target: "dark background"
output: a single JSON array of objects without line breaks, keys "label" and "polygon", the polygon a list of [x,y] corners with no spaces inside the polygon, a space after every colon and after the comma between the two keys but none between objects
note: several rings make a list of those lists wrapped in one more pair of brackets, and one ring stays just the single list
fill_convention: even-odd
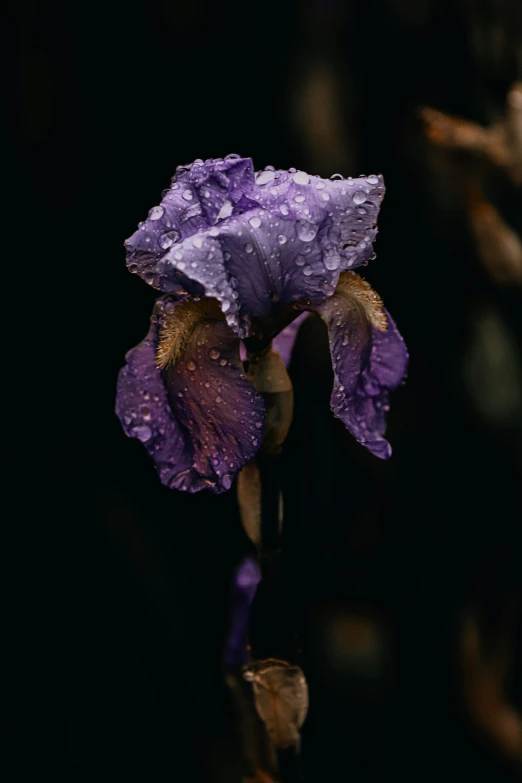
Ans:
[{"label": "dark background", "polygon": [[[461,642],[470,615],[479,620],[486,657],[494,656],[507,610],[520,607],[522,346],[520,328],[520,289],[497,285],[480,264],[454,184],[459,168],[433,166],[417,112],[425,104],[487,125],[504,110],[506,91],[521,74],[518,3],[377,0],[241,3],[170,2],[47,4],[24,0],[9,8],[19,44],[15,87],[17,139],[24,147],[17,180],[32,217],[20,245],[20,320],[29,332],[20,387],[27,392],[20,503],[11,527],[16,528],[16,567],[8,601],[15,619],[16,699],[12,720],[17,751],[17,781],[39,774],[66,781],[239,781],[239,745],[231,699],[223,682],[221,657],[227,626],[228,597],[234,568],[251,547],[239,522],[234,489],[222,496],[187,495],[163,488],[141,443],[126,439],[113,412],[116,378],[125,354],[146,332],[155,293],[125,269],[123,243],[168,185],[176,165],[233,152],[252,157],[256,166],[297,167],[325,176],[383,173],[387,187],[369,279],[398,323],[411,355],[407,383],[392,395],[388,434],[395,453],[387,464],[366,453],[330,414],[331,369],[322,326],[308,322],[300,334],[291,368],[296,398],[295,420],[285,449],[286,549],[291,561],[298,626],[312,705],[302,734],[305,781],[378,781],[385,775],[411,781],[439,780],[442,775],[498,782],[520,779],[514,764],[479,725],[466,699]],[[356,616],[378,624],[376,669],[371,677],[334,663],[328,634],[338,619]],[[495,323],[511,347],[511,362],[500,381],[514,389],[506,416],[494,369],[481,347],[481,323]],[[515,231],[522,232],[521,193],[494,177],[488,194]],[[517,630],[507,643],[513,659],[506,682],[506,696],[521,710],[522,650],[519,613]],[[483,379],[487,396],[476,396]]]}]

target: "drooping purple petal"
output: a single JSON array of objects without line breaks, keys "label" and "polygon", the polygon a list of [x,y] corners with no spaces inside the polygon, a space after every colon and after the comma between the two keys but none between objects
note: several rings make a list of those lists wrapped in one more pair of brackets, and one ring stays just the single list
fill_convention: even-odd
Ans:
[{"label": "drooping purple petal", "polygon": [[361,444],[378,457],[385,459],[391,457],[391,446],[383,436],[386,428],[386,415],[389,408],[389,391],[395,389],[403,381],[408,361],[407,350],[395,324],[375,293],[358,276],[348,273],[341,280],[336,292],[318,311],[327,323],[334,374],[334,387],[331,399],[332,410]]},{"label": "drooping purple petal", "polygon": [[251,557],[246,557],[237,569],[232,589],[230,625],[225,650],[225,664],[227,668],[241,667],[247,663],[248,659],[247,645],[250,608],[261,577],[260,567],[255,559]]},{"label": "drooping purple petal", "polygon": [[[156,304],[149,332],[145,340],[126,355],[127,364],[119,373],[116,412],[127,435],[141,440],[155,463],[162,482],[169,487],[195,492],[207,488],[216,493],[229,489],[237,473],[257,452],[263,434],[264,404],[246,377],[239,356],[239,341],[223,320],[216,305],[219,318],[209,317],[209,302],[197,303],[191,300],[175,301],[167,297]],[[165,346],[181,353],[163,369],[157,368],[158,348],[165,353]],[[197,310],[201,303],[206,308],[201,315]]]}]

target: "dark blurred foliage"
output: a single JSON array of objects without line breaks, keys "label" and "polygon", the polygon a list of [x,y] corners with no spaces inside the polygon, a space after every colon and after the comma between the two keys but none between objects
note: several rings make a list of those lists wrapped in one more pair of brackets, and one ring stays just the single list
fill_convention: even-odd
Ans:
[{"label": "dark blurred foliage", "polygon": [[[392,396],[388,433],[395,454],[384,464],[358,446],[329,411],[331,376],[325,329],[312,319],[302,328],[291,369],[296,399],[295,420],[284,451],[285,550],[311,706],[302,732],[305,781],[454,778],[499,782],[519,779],[512,754],[487,726],[494,709],[477,710],[484,670],[497,682],[492,691],[522,711],[521,568],[522,377],[521,292],[497,285],[482,266],[451,183],[459,169],[432,165],[418,110],[424,105],[486,125],[502,114],[511,82],[522,78],[519,3],[437,0],[317,0],[242,4],[229,2],[43,3],[20,0],[9,7],[18,37],[16,100],[17,138],[23,148],[14,200],[30,205],[32,223],[24,227],[18,290],[35,311],[13,321],[25,363],[19,390],[29,427],[23,441],[23,461],[14,465],[19,482],[17,510],[9,525],[17,534],[6,559],[16,564],[8,598],[16,626],[9,639],[16,658],[14,726],[19,781],[45,773],[55,781],[240,781],[242,772],[232,698],[223,681],[221,660],[232,571],[251,546],[241,528],[234,491],[219,496],[173,493],[161,486],[141,443],[126,439],[113,412],[115,383],[124,353],[145,335],[155,293],[125,270],[122,242],[157,201],[178,164],[234,152],[253,157],[257,168],[295,166],[322,175],[384,173],[387,188],[369,280],[386,301],[412,354],[407,383]],[[487,194],[514,232],[522,235],[522,197],[498,176]],[[496,670],[496,650],[506,652]]]}]

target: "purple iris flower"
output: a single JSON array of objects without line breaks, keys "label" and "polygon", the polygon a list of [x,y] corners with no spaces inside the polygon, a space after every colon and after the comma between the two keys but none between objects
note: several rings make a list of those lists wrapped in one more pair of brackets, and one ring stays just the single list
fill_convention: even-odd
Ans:
[{"label": "purple iris flower", "polygon": [[161,202],[126,243],[128,268],[164,294],[156,303],[149,331],[143,342],[129,352],[119,377],[116,410],[127,436],[139,438],[152,456],[164,485],[193,492],[206,488],[217,493],[229,489],[239,470],[256,454],[262,441],[265,410],[263,401],[246,376],[240,354],[241,340],[252,355],[273,345],[288,363],[298,324],[308,311],[320,315],[327,324],[335,379],[330,406],[358,441],[380,458],[388,458],[392,451],[384,436],[389,393],[404,379],[408,357],[404,343],[378,295],[352,270],[367,263],[373,253],[377,217],[384,190],[382,176],[322,179],[294,169],[279,172],[271,168],[255,173],[251,159],[232,156],[179,167]]}]

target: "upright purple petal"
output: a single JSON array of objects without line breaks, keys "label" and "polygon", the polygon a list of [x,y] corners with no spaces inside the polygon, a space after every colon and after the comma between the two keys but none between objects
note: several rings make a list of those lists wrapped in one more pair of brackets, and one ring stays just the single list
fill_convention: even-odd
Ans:
[{"label": "upright purple petal", "polygon": [[150,210],[148,217],[125,243],[127,251],[127,265],[130,271],[137,273],[149,284],[164,291],[169,291],[179,287],[178,281],[162,278],[158,273],[157,262],[167,250],[198,231],[211,227],[220,213],[224,215],[231,214],[232,209],[243,196],[244,192],[251,189],[254,181],[253,165],[251,159],[243,159],[236,156],[228,156],[225,160],[220,159],[196,162],[188,166],[179,166],[169,189],[165,191],[161,203]]},{"label": "upright purple petal", "polygon": [[180,286],[195,296],[210,296],[218,299],[229,324],[242,339],[252,334],[252,322],[257,319],[278,318],[289,303],[305,301],[317,306],[333,293],[341,272],[366,263],[373,253],[377,217],[384,190],[382,177],[374,175],[355,179],[323,179],[298,171],[261,171],[254,177],[250,159],[227,159],[223,161],[197,162],[185,171],[178,173],[160,205],[152,209],[147,220],[127,242],[129,268],[143,276],[149,283],[163,290],[175,290]]},{"label": "upright purple petal", "polygon": [[[162,482],[170,487],[195,492],[205,488],[217,493],[229,489],[237,473],[257,452],[262,438],[264,414],[263,402],[246,377],[239,356],[239,341],[223,320],[216,303],[217,318],[212,314],[212,302],[174,301],[169,297],[157,303],[151,322],[151,327],[145,340],[127,354],[127,365],[121,370],[118,382],[116,411],[127,435],[141,440],[154,460]],[[164,369],[157,368],[158,357],[164,359],[168,348],[176,352],[174,361],[164,361]]]},{"label": "upright purple petal", "polygon": [[347,272],[341,279],[336,292],[318,311],[327,323],[334,374],[334,387],[331,399],[332,410],[361,444],[378,457],[385,459],[391,457],[391,447],[383,436],[386,428],[386,414],[389,409],[389,391],[395,389],[403,381],[408,361],[407,350],[395,324],[375,292],[356,275]]}]

